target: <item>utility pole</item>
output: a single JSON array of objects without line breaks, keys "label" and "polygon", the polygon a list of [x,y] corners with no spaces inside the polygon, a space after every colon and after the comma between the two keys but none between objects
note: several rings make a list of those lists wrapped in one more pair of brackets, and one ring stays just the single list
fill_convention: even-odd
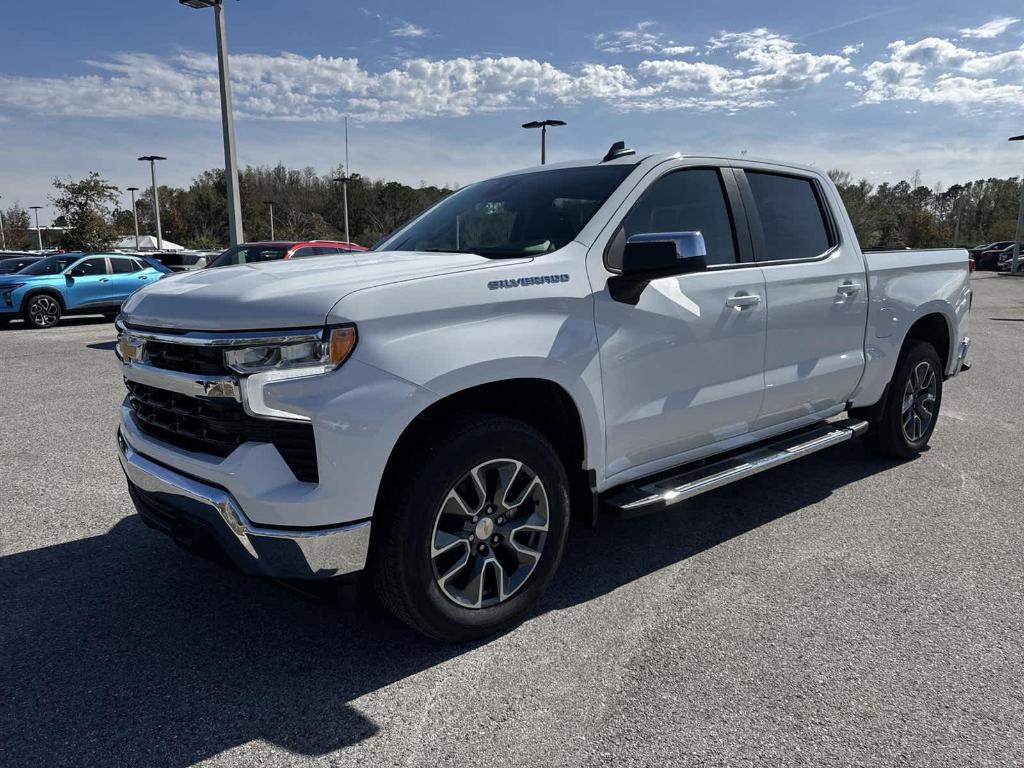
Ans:
[{"label": "utility pole", "polygon": [[532,129],[541,128],[541,165],[546,164],[546,132],[548,127],[554,127],[565,126],[567,122],[560,120],[546,119],[542,121],[533,121],[523,124],[522,127],[526,129]]},{"label": "utility pole", "polygon": [[274,222],[274,201],[266,201],[269,208],[270,237],[272,241],[275,239]]},{"label": "utility pole", "polygon": [[[1010,271],[1010,275],[1016,275],[1018,268],[1020,256],[1022,234],[1024,234],[1024,174],[1021,175],[1020,194],[1018,215],[1015,233],[1015,239]],[[1024,135],[1019,135],[1010,138],[1009,141],[1020,141],[1024,140]]]},{"label": "utility pole", "polygon": [[346,115],[345,120],[345,175],[332,179],[342,184],[343,196],[344,224],[345,242],[351,243],[349,227],[349,217],[347,193],[347,187],[349,183],[360,178],[359,174],[350,174],[348,147],[348,119]]},{"label": "utility pole", "polygon": [[0,250],[6,250],[6,244],[3,221],[3,212],[0,208]]},{"label": "utility pole", "polygon": [[223,138],[224,144],[228,215],[229,245],[234,246],[244,242],[240,201],[240,194],[230,81],[224,5],[222,0],[179,0],[180,4],[196,9],[213,8],[215,16]]},{"label": "utility pole", "polygon": [[962,216],[966,203],[965,196],[963,192],[957,201],[958,205],[958,212],[956,217],[955,224],[952,247],[956,248],[959,238]]},{"label": "utility pole", "polygon": [[134,219],[135,243],[136,251],[140,250],[138,217],[135,199],[135,193],[140,190],[136,186],[127,188],[131,195],[132,209]]},{"label": "utility pole", "polygon": [[35,212],[35,218],[39,251],[41,252],[44,250],[40,226],[39,223],[39,216],[38,212],[41,208],[41,206],[31,206],[29,208]]},{"label": "utility pole", "polygon": [[155,173],[155,162],[168,159],[161,156],[151,155],[149,156],[143,156],[138,158],[139,161],[148,161],[151,166],[152,194],[156,229],[158,250],[163,250],[163,245],[158,190]]}]

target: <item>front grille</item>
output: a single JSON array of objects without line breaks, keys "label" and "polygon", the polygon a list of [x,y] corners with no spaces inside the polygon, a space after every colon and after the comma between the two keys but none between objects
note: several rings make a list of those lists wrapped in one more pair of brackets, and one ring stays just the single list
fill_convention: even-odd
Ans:
[{"label": "front grille", "polygon": [[224,364],[222,347],[168,343],[156,341],[146,341],[147,362],[156,367],[169,370],[207,376],[231,375],[231,371]]},{"label": "front grille", "polygon": [[254,418],[246,414],[241,404],[231,400],[194,398],[126,380],[130,403],[141,430],[152,437],[185,450],[225,457],[245,442],[272,443],[299,481],[318,482],[318,473],[313,425]]}]

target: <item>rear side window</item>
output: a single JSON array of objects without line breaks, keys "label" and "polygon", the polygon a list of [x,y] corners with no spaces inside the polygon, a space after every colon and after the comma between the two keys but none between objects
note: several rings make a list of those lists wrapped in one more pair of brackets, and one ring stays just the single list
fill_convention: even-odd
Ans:
[{"label": "rear side window", "polygon": [[758,261],[774,261],[815,258],[826,252],[835,242],[814,182],[809,179],[747,170],[746,174],[760,221],[764,239],[764,251],[758,254]]},{"label": "rear side window", "polygon": [[[626,216],[615,246],[624,245],[629,237],[638,234],[671,233],[698,231],[704,236],[708,265],[734,264],[738,259],[731,216],[719,172],[714,169],[691,169],[673,172],[655,181]],[[622,247],[613,247],[608,254],[608,266],[614,269],[621,268]]]},{"label": "rear side window", "polygon": [[126,274],[135,272],[141,269],[137,262],[131,259],[123,258],[112,258],[111,261],[112,272],[115,274]]}]

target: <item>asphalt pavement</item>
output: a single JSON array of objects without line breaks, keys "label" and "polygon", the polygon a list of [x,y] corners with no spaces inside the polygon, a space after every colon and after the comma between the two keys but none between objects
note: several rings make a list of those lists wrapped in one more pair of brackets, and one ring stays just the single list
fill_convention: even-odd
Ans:
[{"label": "asphalt pavement", "polygon": [[596,531],[574,528],[564,564],[535,615],[504,636],[472,645],[444,646],[422,639],[345,590],[337,601],[327,593],[302,594],[191,558],[134,517],[115,454],[114,429],[123,387],[113,354],[113,327],[97,318],[71,318],[55,330],[33,331],[15,322],[0,331],[0,760],[3,766],[485,765],[490,766],[1009,766],[1024,763],[1024,281],[984,274],[974,278],[972,371],[947,383],[941,417],[929,451],[912,462],[896,463],[872,458],[856,443],[840,446],[637,521],[602,520]]}]

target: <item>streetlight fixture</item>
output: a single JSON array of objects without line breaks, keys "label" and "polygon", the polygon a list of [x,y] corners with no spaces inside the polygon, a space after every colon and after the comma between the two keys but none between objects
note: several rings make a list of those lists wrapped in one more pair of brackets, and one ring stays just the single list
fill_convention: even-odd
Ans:
[{"label": "streetlight fixture", "polygon": [[230,82],[224,8],[222,0],[179,0],[180,4],[196,9],[214,8],[219,75],[227,193],[228,221],[230,245],[234,246],[244,242],[240,201],[240,194]]},{"label": "streetlight fixture", "polygon": [[140,250],[140,243],[138,219],[135,197],[135,193],[140,189],[134,186],[127,188],[131,195],[132,210],[134,219],[135,239],[135,243],[136,251]]},{"label": "streetlight fixture", "polygon": [[155,173],[155,162],[168,159],[161,156],[151,155],[139,157],[138,160],[149,162],[151,166],[151,176],[153,204],[154,211],[158,250],[163,250],[163,245],[158,190]]},{"label": "streetlight fixture", "polygon": [[546,133],[548,127],[558,127],[567,125],[565,121],[552,119],[547,119],[540,121],[532,121],[521,125],[525,129],[532,129],[541,128],[541,164],[546,164]]},{"label": "streetlight fixture", "polygon": [[39,216],[38,212],[43,206],[30,206],[30,209],[35,212],[35,219],[36,225],[39,250],[41,252],[44,250],[43,245],[41,230],[39,223]]},{"label": "streetlight fixture", "polygon": [[[1010,269],[1010,275],[1016,275],[1020,256],[1021,244],[1021,239],[1024,234],[1024,174],[1021,178],[1018,217],[1016,226],[1014,247]],[[1017,135],[1019,136],[1010,137],[1008,141],[1020,141],[1024,140],[1024,135]]]},{"label": "streetlight fixture", "polygon": [[274,201],[268,199],[267,203],[269,210],[270,236],[271,241],[275,240],[274,225]]}]

